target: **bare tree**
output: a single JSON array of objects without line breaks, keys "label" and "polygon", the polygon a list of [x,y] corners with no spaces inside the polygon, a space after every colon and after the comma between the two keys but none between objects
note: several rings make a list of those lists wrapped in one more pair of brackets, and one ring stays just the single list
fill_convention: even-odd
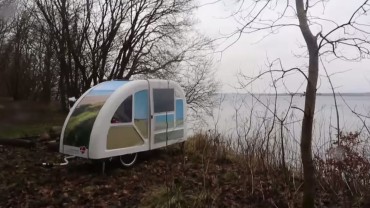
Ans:
[{"label": "bare tree", "polygon": [[193,47],[188,48],[184,41],[185,36],[192,25],[189,18],[192,10],[192,1],[186,0],[141,0],[137,1],[130,1],[131,6],[129,13],[129,22],[125,26],[124,31],[120,38],[121,39],[119,52],[114,64],[113,69],[110,73],[109,78],[127,79],[136,74],[152,74],[161,71],[171,71],[176,64],[183,61],[186,52],[195,48]]},{"label": "bare tree", "polygon": [[17,1],[15,0],[0,0],[0,21],[5,21],[12,16],[13,16],[16,10],[16,5]]},{"label": "bare tree", "polygon": [[214,109],[216,100],[215,94],[218,90],[220,86],[220,82],[215,77],[215,69],[212,57],[213,47],[213,42],[207,38],[197,33],[193,33],[191,36],[185,37],[183,41],[187,43],[182,50],[181,59],[175,60],[171,63],[171,67],[163,68],[139,75],[139,77],[152,78],[168,79],[176,81],[183,87],[188,105],[192,115],[198,119],[205,115],[210,115]]},{"label": "bare tree", "polygon": [[[67,97],[73,96],[78,97],[90,87],[108,79],[128,79],[141,76],[172,79],[180,82],[187,92],[188,102],[193,110],[200,109],[206,111],[212,107],[212,96],[219,84],[214,80],[212,65],[206,54],[212,52],[212,42],[196,33],[193,27],[192,13],[195,8],[192,0],[141,0],[137,1],[105,0],[89,0],[85,1],[71,0],[39,0],[27,1],[18,1],[19,7],[14,23],[14,29],[5,33],[0,33],[0,37],[8,37],[0,39],[0,44],[5,46],[0,48],[0,72],[6,72],[4,80],[8,80],[8,88],[16,99],[34,99],[49,102],[53,97],[59,99],[63,109],[67,109]],[[0,0],[0,5],[9,5],[16,0]]]},{"label": "bare tree", "polygon": [[9,34],[9,39],[7,40],[6,47],[3,58],[4,63],[3,63],[5,75],[8,79],[4,80],[7,84],[8,91],[15,101],[23,98],[29,94],[30,87],[31,83],[28,81],[33,78],[31,78],[29,73],[28,73],[32,62],[31,53],[31,44],[28,40],[29,36],[30,36],[32,20],[31,21],[29,17],[29,13],[22,13],[13,20],[13,26]]},{"label": "bare tree", "polygon": [[9,23],[12,18],[10,17],[14,16],[16,4],[15,6],[15,0],[0,0],[0,47],[1,49],[4,43],[5,37],[6,32],[9,30]]},{"label": "bare tree", "polygon": [[9,28],[5,31],[2,41],[1,40],[2,47],[0,47],[0,58],[1,62],[0,67],[0,71],[2,74],[2,84],[7,84],[1,87],[8,89],[4,95],[12,96],[14,100],[26,99],[42,100],[48,102],[51,100],[53,88],[53,82],[55,82],[54,74],[52,68],[54,68],[54,54],[51,39],[44,27],[33,15],[34,11],[34,7],[29,7],[23,4],[18,4],[17,10],[8,21]]},{"label": "bare tree", "polygon": [[182,71],[173,79],[177,80],[184,89],[185,90],[187,103],[190,104],[190,109],[194,111],[197,114],[201,114],[201,111],[209,115],[213,109],[215,102],[214,97],[214,93],[218,90],[219,86],[219,82],[215,79],[214,72],[211,67],[213,67],[209,61],[205,61],[200,63],[199,64]]},{"label": "bare tree", "polygon": [[[59,87],[62,105],[65,106],[67,96],[78,96],[93,85],[108,79],[129,79],[135,75],[146,75],[159,77],[160,73],[168,75],[177,73],[179,67],[184,63],[196,58],[196,51],[204,51],[209,43],[192,35],[193,40],[188,38],[192,30],[191,12],[194,10],[193,1],[185,0],[152,0],[128,1],[90,0],[83,3],[76,0],[59,0],[51,2],[46,0],[34,0],[39,12],[40,21],[44,22],[53,38],[55,50],[59,61]],[[211,84],[210,88],[215,89]]]},{"label": "bare tree", "polygon": [[[314,207],[315,183],[315,169],[312,156],[312,137],[314,116],[316,100],[317,83],[319,74],[319,58],[323,56],[352,61],[358,61],[365,57],[364,55],[369,55],[370,41],[369,43],[370,26],[363,17],[370,11],[370,5],[368,0],[362,0],[360,5],[355,9],[345,22],[341,23],[335,20],[321,18],[316,16],[312,16],[310,12],[314,8],[322,5],[324,11],[328,1],[299,0],[291,1],[287,0],[283,1],[271,0],[251,1],[243,0],[239,2],[238,10],[233,16],[241,27],[228,37],[236,37],[235,43],[243,34],[247,34],[259,32],[267,32],[263,37],[277,32],[281,29],[288,27],[298,28],[304,39],[307,52],[308,63],[307,72],[298,68],[299,67],[279,72],[285,73],[291,71],[298,71],[303,74],[306,80],[306,92],[301,134],[301,153],[304,175],[304,195],[302,203],[302,207]],[[313,28],[320,30],[315,33]]]}]

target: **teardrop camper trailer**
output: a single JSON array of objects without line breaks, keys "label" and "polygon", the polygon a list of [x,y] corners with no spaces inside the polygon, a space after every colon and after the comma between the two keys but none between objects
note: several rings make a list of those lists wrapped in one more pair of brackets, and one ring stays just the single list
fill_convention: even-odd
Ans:
[{"label": "teardrop camper trailer", "polygon": [[[166,80],[136,80],[134,81],[109,81],[98,84],[87,91],[77,100],[71,109],[66,119],[61,133],[60,152],[64,154],[74,156],[91,159],[99,159],[110,158],[119,156],[123,165],[128,166],[134,164],[138,152],[151,150],[186,141],[186,101],[184,92],[178,84],[172,81]],[[125,163],[122,158],[126,155],[135,155],[131,162]]]}]

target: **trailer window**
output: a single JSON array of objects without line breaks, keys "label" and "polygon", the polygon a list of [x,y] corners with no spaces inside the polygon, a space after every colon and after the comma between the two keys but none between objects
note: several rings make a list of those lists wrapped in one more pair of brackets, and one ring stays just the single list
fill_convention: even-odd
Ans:
[{"label": "trailer window", "polygon": [[177,99],[176,102],[176,126],[179,127],[183,126],[184,124],[184,103],[182,99]]},{"label": "trailer window", "polygon": [[159,113],[163,112],[174,111],[174,89],[153,89],[153,93],[154,111],[155,113]]},{"label": "trailer window", "polygon": [[136,93],[135,92],[134,99],[134,123],[138,130],[144,138],[148,138],[148,127],[149,109],[148,94],[148,90],[143,90]]},{"label": "trailer window", "polygon": [[115,113],[111,120],[111,123],[128,123],[132,121],[132,95],[131,95],[125,99],[118,108]]}]

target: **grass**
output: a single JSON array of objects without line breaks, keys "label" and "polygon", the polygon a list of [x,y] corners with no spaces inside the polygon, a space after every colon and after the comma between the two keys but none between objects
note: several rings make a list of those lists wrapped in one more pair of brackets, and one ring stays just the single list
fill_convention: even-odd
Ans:
[{"label": "grass", "polygon": [[49,131],[52,125],[48,124],[43,124],[39,123],[41,124],[30,125],[16,126],[12,126],[7,128],[0,131],[0,138],[17,138],[31,136],[36,136]]},{"label": "grass", "polygon": [[[257,168],[251,172],[245,162],[245,155],[237,154],[230,148],[226,146],[217,144],[212,136],[205,134],[198,134],[188,139],[186,143],[184,153],[184,157],[176,159],[175,163],[176,165],[172,165],[172,147],[166,152],[170,164],[165,168],[164,173],[167,177],[167,183],[154,186],[144,195],[141,201],[141,206],[146,207],[273,207],[276,205],[279,207],[286,207],[290,205],[298,206],[300,195],[300,191],[296,191],[295,187],[288,184],[284,178],[283,170],[276,168],[269,170],[272,174],[266,174],[268,171],[260,164],[254,164]],[[173,169],[179,169],[182,174],[180,174]]]},{"label": "grass", "polygon": [[53,126],[62,126],[67,113],[59,112],[57,103],[41,104],[36,102],[28,101],[19,101],[15,102],[10,99],[6,98],[0,98],[0,138],[16,138],[26,136],[30,136],[39,135],[47,131]]},{"label": "grass", "polygon": [[184,204],[186,203],[184,199],[184,197],[181,191],[182,190],[173,190],[169,191],[166,186],[160,186],[158,187],[154,187],[150,190],[147,192],[147,196],[144,197],[141,202],[142,207],[162,207],[166,205],[170,207],[180,207]]}]

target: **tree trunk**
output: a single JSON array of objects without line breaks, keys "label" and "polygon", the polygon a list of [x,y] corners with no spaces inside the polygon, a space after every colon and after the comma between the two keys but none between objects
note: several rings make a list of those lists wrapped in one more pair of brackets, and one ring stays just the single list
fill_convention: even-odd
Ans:
[{"label": "tree trunk", "polygon": [[282,153],[281,157],[282,163],[282,168],[284,169],[284,173],[286,169],[285,152],[284,139],[283,129],[284,125],[284,121],[282,120],[280,124],[281,124],[280,126],[280,130],[281,146],[281,153]]},{"label": "tree trunk", "polygon": [[47,42],[45,55],[44,60],[44,73],[43,77],[42,86],[41,101],[48,103],[51,101],[51,97],[52,81],[52,76],[51,61],[53,54],[52,43],[53,45],[53,40],[50,38]]},{"label": "tree trunk", "polygon": [[66,89],[70,88],[69,87],[68,76],[67,78],[66,71],[66,63],[64,59],[63,54],[59,54],[60,62],[60,69],[58,85],[60,98],[60,102],[62,111],[68,112],[67,102],[66,95]]},{"label": "tree trunk", "polygon": [[309,65],[308,78],[307,82],[306,91],[304,113],[302,124],[301,139],[301,153],[303,169],[304,179],[304,185],[302,207],[306,208],[310,207],[314,207],[315,187],[315,168],[313,163],[312,152],[312,144],[313,124],[316,100],[316,90],[318,77],[319,65],[318,66],[319,60],[317,38],[313,36],[311,31],[309,27],[303,0],[296,0],[296,5],[300,28],[302,34],[305,40],[308,49],[309,55]]}]

